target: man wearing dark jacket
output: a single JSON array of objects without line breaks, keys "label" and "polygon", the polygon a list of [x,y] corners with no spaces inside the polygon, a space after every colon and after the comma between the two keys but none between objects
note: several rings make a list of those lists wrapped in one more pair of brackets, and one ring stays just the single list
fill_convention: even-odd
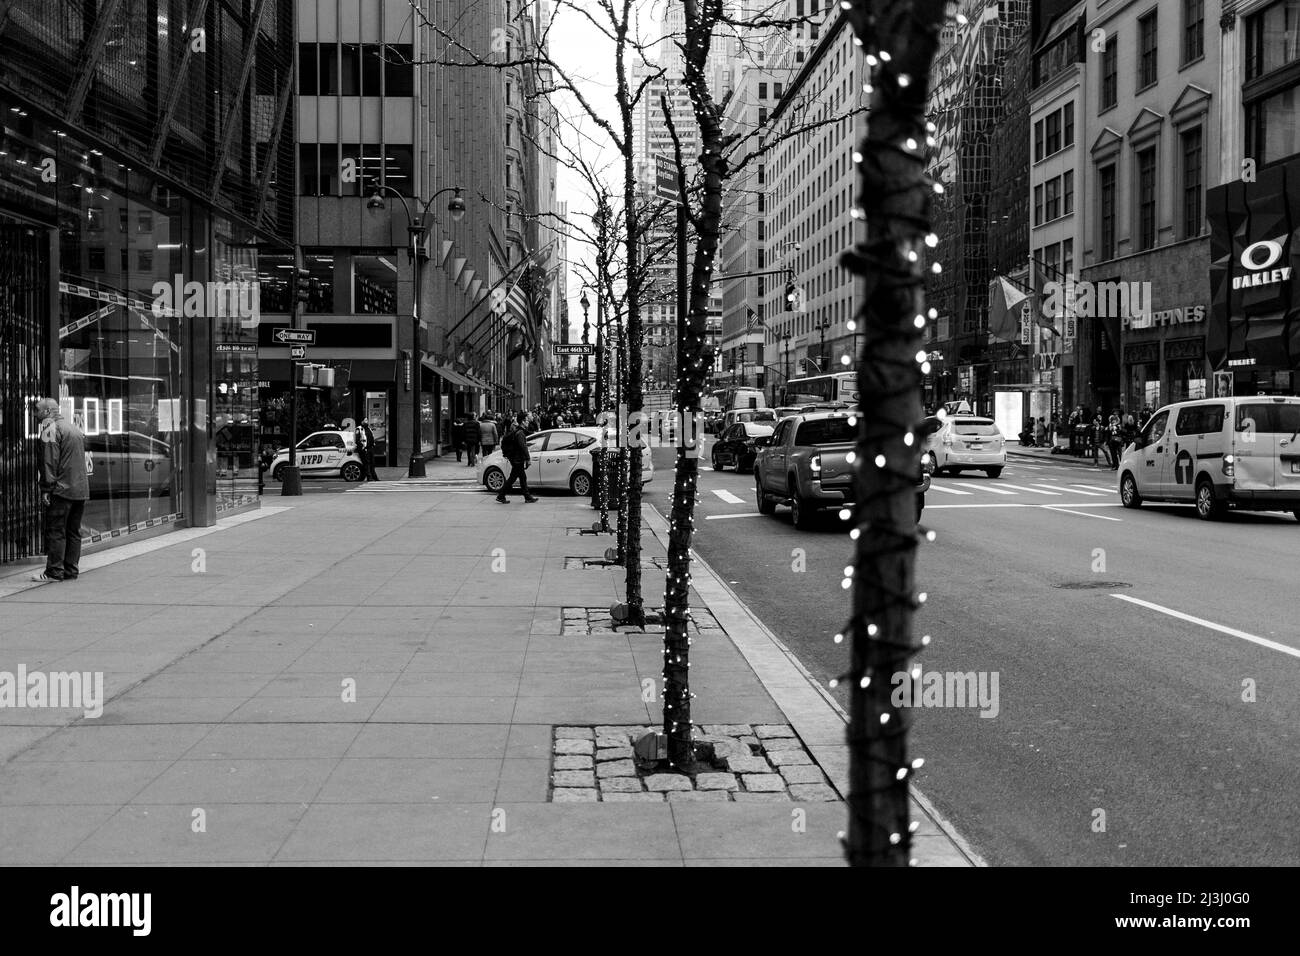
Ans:
[{"label": "man wearing dark jacket", "polygon": [[502,454],[511,465],[511,470],[506,482],[496,500],[501,503],[509,503],[506,494],[518,479],[526,503],[533,503],[539,500],[530,494],[525,471],[530,457],[525,433],[522,426],[524,416],[521,412],[517,422],[507,424],[507,431],[502,443]]},{"label": "man wearing dark jacket", "polygon": [[89,498],[88,476],[82,431],[62,418],[58,402],[52,398],[43,398],[37,403],[36,410],[41,448],[40,484],[44,509],[47,562],[46,569],[31,578],[42,583],[73,580],[78,577],[81,548],[81,522],[86,502]]},{"label": "man wearing dark jacket", "polygon": [[467,463],[469,467],[475,466],[480,436],[478,423],[472,414],[466,416],[461,426],[461,441],[465,448],[467,455]]}]

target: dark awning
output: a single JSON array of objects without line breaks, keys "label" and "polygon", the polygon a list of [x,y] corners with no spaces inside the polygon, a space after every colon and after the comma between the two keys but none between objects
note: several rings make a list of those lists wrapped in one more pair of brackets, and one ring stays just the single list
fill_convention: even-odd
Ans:
[{"label": "dark awning", "polygon": [[460,374],[449,368],[437,365],[428,360],[422,360],[422,364],[429,369],[452,385],[460,386],[468,388],[478,388],[476,385]]}]

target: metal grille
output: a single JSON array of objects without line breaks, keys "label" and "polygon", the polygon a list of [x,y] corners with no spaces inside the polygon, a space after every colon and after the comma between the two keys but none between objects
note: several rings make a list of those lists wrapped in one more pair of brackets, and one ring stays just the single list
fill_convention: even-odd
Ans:
[{"label": "metal grille", "polygon": [[40,553],[43,548],[39,494],[39,443],[28,435],[35,421],[28,422],[33,398],[41,396],[46,388],[44,373],[48,358],[49,292],[49,268],[47,238],[45,232],[19,226],[0,226],[0,563]]}]

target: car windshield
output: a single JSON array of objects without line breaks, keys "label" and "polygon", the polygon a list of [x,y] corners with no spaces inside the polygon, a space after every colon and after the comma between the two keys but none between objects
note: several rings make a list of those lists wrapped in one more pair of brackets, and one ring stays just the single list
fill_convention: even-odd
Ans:
[{"label": "car windshield", "polygon": [[992,420],[980,419],[954,420],[953,427],[953,433],[960,435],[983,436],[995,436],[999,434],[996,424]]},{"label": "car windshield", "polygon": [[801,423],[796,434],[795,444],[801,446],[831,444],[856,441],[856,426],[850,425],[848,417],[835,417],[824,419],[815,419]]},{"label": "car windshield", "polygon": [[1267,434],[1293,434],[1300,431],[1300,403],[1251,403],[1239,405],[1236,411],[1236,430],[1245,431],[1252,427],[1249,423],[1253,422],[1254,433]]}]

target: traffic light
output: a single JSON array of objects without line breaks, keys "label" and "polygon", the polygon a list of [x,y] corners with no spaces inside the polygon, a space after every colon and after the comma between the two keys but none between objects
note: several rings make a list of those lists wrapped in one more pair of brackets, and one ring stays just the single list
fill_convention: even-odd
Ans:
[{"label": "traffic light", "polygon": [[793,311],[796,305],[797,291],[797,287],[792,277],[785,283],[785,299],[788,311]]},{"label": "traffic light", "polygon": [[296,297],[299,302],[306,303],[310,298],[310,273],[308,269],[300,267],[297,271]]}]

